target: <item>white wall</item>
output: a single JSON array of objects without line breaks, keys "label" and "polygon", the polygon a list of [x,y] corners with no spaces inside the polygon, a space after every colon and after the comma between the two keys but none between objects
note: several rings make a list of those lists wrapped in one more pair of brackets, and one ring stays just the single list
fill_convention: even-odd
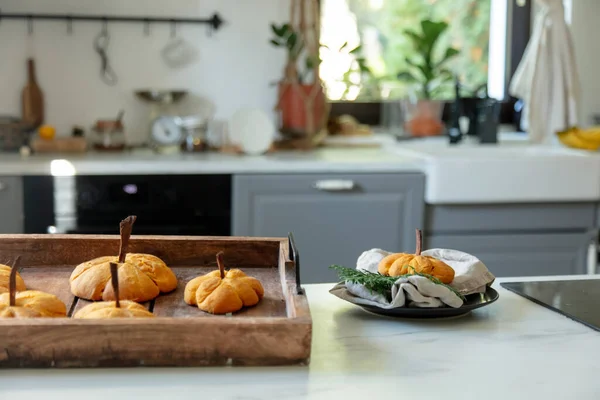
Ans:
[{"label": "white wall", "polygon": [[[228,118],[236,109],[247,106],[257,106],[271,113],[275,100],[275,89],[269,84],[281,77],[284,54],[268,45],[270,22],[287,20],[288,0],[168,0],[0,0],[0,9],[4,12],[92,13],[96,14],[180,16],[206,17],[217,10],[228,23],[210,39],[205,34],[206,26],[179,26],[178,34],[193,43],[200,50],[200,59],[195,65],[179,70],[168,69],[158,54],[169,38],[169,25],[152,26],[150,38],[143,35],[143,26],[134,24],[113,24],[108,28],[112,37],[109,52],[112,64],[119,77],[119,84],[114,87],[105,86],[99,79],[99,59],[91,44],[102,26],[97,23],[75,23],[73,36],[67,36],[65,23],[35,21],[33,37],[28,37],[26,22],[4,20],[0,21],[0,115],[20,114],[20,93],[26,79],[25,60],[31,53],[37,62],[38,80],[45,94],[47,122],[56,125],[61,134],[67,134],[73,125],[90,126],[96,119],[115,116],[120,108],[126,109],[125,121],[130,142],[142,142],[146,137],[147,108],[133,96],[133,90],[148,87],[171,88],[187,88],[197,95],[209,98],[217,105],[217,118]],[[600,41],[597,34],[600,15],[600,0],[577,0],[573,2],[572,28],[582,85],[582,118],[586,124],[592,114],[600,111],[600,78],[597,71],[600,58]]]},{"label": "white wall", "polygon": [[150,37],[144,37],[142,24],[109,24],[111,39],[109,51],[111,62],[119,77],[119,85],[112,87],[105,85],[99,78],[100,61],[92,46],[95,36],[100,32],[101,24],[86,22],[75,23],[73,36],[67,35],[66,24],[58,22],[35,21],[33,36],[28,37],[26,21],[4,20],[0,21],[0,114],[20,115],[20,93],[26,78],[25,62],[30,51],[36,60],[39,83],[45,93],[47,122],[56,126],[62,134],[68,134],[73,125],[78,124],[88,127],[97,119],[115,116],[121,107],[126,110],[125,121],[131,143],[142,141],[146,136],[147,108],[132,95],[135,89],[152,87],[165,88],[185,88],[214,102],[218,118],[228,118],[238,107],[255,106],[271,113],[275,102],[275,89],[269,84],[281,77],[284,54],[268,44],[270,34],[269,23],[273,21],[281,22],[287,19],[288,0],[76,0],[0,0],[0,9],[4,12],[90,13],[94,14],[206,17],[217,11],[228,23],[210,38],[206,34],[206,26],[178,25],[178,34],[197,46],[201,58],[193,65],[180,70],[169,69],[162,61],[159,53],[169,38],[170,25],[152,25]]}]

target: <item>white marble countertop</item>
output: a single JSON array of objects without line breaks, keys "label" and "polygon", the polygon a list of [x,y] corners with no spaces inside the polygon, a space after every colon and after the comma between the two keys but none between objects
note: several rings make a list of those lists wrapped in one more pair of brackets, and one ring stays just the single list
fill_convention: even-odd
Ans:
[{"label": "white marble countertop", "polygon": [[[600,352],[600,333],[500,288],[497,281],[494,285],[501,295],[497,302],[463,317],[444,320],[402,320],[372,315],[329,294],[330,285],[306,285],[314,325],[311,364],[306,367],[237,367],[172,369],[0,370],[0,399],[86,400],[175,399],[385,399],[476,399],[480,400],[559,399],[598,400],[600,393],[600,370],[597,357]],[[581,276],[542,278],[549,280],[586,278]]]},{"label": "white marble countertop", "polygon": [[213,153],[159,155],[150,151],[119,153],[104,153],[92,152],[81,155],[33,155],[25,158],[15,154],[0,154],[0,175],[45,175],[174,174],[198,174],[357,173],[383,173],[420,172],[426,175],[425,201],[430,204],[465,204],[535,202],[569,202],[600,201],[600,154],[547,145],[531,145],[519,135],[504,133],[498,145],[481,145],[466,140],[458,146],[449,145],[447,139],[442,137],[396,142],[390,135],[376,135],[372,138],[359,138],[379,143],[382,147],[362,148],[324,148],[307,152],[288,151],[258,156],[247,156]]},{"label": "white marble countertop", "polygon": [[308,173],[347,172],[388,172],[421,171],[421,163],[417,155],[401,155],[379,148],[367,148],[365,149],[321,149],[305,152],[284,151],[266,155],[252,156],[212,153],[155,154],[150,152],[135,152],[113,153],[90,152],[82,155],[65,155],[61,156],[37,155],[22,157],[16,154],[0,154],[0,175],[58,175],[157,174],[238,174],[265,173]]}]

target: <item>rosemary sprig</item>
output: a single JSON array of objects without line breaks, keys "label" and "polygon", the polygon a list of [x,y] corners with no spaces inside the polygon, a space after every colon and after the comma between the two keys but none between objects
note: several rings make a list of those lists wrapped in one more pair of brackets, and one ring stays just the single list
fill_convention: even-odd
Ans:
[{"label": "rosemary sprig", "polygon": [[389,298],[391,297],[391,289],[393,284],[397,279],[397,277],[391,277],[367,271],[362,271],[337,265],[333,265],[329,268],[336,270],[340,279],[345,282],[349,282],[363,285],[371,292],[383,295]]},{"label": "rosemary sprig", "polygon": [[373,293],[384,295],[389,299],[391,298],[391,289],[393,285],[398,279],[416,275],[424,277],[432,281],[433,283],[441,285],[449,289],[465,302],[465,297],[452,287],[443,283],[436,277],[426,274],[415,272],[408,274],[393,277],[367,271],[362,271],[337,265],[333,265],[329,268],[336,270],[340,279],[341,280],[363,285],[366,288]]}]

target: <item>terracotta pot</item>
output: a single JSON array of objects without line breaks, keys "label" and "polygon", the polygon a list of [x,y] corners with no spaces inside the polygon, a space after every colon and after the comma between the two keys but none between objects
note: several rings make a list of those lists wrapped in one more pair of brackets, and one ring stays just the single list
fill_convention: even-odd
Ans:
[{"label": "terracotta pot", "polygon": [[403,108],[405,116],[405,121],[404,128],[407,133],[412,136],[434,136],[443,134],[445,128],[442,121],[442,117],[444,102],[435,100],[419,100],[415,101],[407,100],[403,100]]},{"label": "terracotta pot", "polygon": [[[281,130],[283,134],[294,136],[304,136],[309,133],[315,133],[320,130],[324,121],[325,103],[325,96],[323,88],[320,84],[306,85],[295,85],[287,83],[279,83],[279,95],[280,100],[279,107],[281,114],[281,119],[282,125]],[[307,109],[303,98],[310,98],[311,94],[315,96],[312,105],[312,118],[308,120]]]}]

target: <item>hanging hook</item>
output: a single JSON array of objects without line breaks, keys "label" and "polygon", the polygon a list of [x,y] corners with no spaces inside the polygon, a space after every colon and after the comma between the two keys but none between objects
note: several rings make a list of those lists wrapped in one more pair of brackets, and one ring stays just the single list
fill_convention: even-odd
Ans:
[{"label": "hanging hook", "polygon": [[28,34],[31,35],[33,34],[33,17],[30,13],[28,16]]},{"label": "hanging hook", "polygon": [[102,18],[103,22],[102,29],[101,31],[102,35],[107,36],[108,36],[108,21],[107,17],[104,17]]},{"label": "hanging hook", "polygon": [[73,27],[72,18],[71,16],[67,16],[66,21],[67,19],[67,33],[68,35],[72,35],[73,31]]},{"label": "hanging hook", "polygon": [[144,21],[144,34],[145,36],[149,36],[150,34],[150,23],[149,19],[145,18]]},{"label": "hanging hook", "polygon": [[173,20],[171,20],[171,38],[175,38],[177,34],[177,29],[176,22]]}]

